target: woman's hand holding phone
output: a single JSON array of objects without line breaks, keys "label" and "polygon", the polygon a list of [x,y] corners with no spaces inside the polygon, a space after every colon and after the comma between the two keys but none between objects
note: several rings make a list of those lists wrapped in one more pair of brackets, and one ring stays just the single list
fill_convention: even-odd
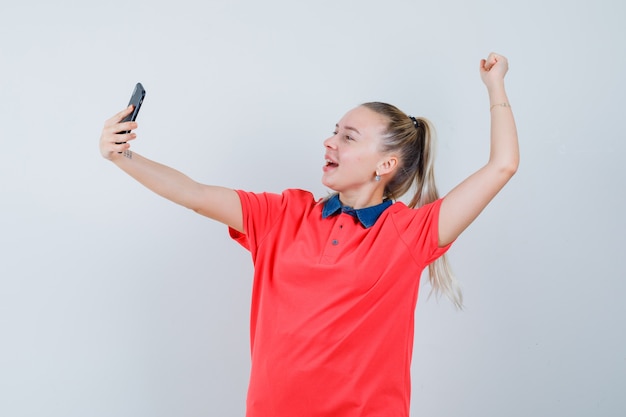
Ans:
[{"label": "woman's hand holding phone", "polygon": [[120,154],[131,147],[128,142],[134,140],[137,135],[131,131],[137,128],[137,123],[134,121],[123,121],[125,118],[133,113],[134,109],[133,104],[129,106],[106,121],[104,125],[100,139],[100,152],[105,159],[111,160],[116,154]]},{"label": "woman's hand holding phone", "polygon": [[135,121],[146,94],[145,90],[141,83],[136,83],[127,108],[106,121],[102,133],[100,141],[100,150],[103,157],[110,160],[114,156],[114,152],[120,154],[129,149],[130,145],[127,142],[136,138],[136,134],[131,132],[138,127]]}]

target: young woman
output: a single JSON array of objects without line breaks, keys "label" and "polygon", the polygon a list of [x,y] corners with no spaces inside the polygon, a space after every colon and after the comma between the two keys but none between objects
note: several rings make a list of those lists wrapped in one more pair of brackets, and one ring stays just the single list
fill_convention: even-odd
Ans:
[{"label": "young woman", "polygon": [[[326,199],[316,200],[309,191],[287,190],[281,194],[251,193],[198,183],[175,170],[142,157],[129,149],[135,133],[117,134],[137,128],[136,122],[119,123],[131,111],[130,107],[106,121],[100,141],[101,154],[148,188],[166,198],[229,226],[230,236],[251,252],[255,268],[251,314],[251,373],[247,403],[247,417],[364,416],[409,416],[410,368],[413,338],[413,317],[421,272],[428,265],[433,288],[448,295],[459,308],[462,304],[461,295],[443,256],[453,241],[472,222],[517,170],[519,158],[517,132],[503,81],[509,66],[505,57],[494,53],[480,61],[480,73],[489,93],[491,120],[491,152],[487,163],[440,200],[434,183],[432,129],[427,119],[411,117],[386,103],[367,103],[351,110],[337,123],[334,134],[323,142],[326,150],[322,183],[337,193]],[[417,191],[408,205],[394,201],[415,185]]]}]

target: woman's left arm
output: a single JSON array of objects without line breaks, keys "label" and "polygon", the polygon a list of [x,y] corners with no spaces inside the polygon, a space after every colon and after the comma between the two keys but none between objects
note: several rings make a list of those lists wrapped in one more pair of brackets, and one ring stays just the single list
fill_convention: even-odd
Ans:
[{"label": "woman's left arm", "polygon": [[481,77],[487,88],[490,102],[491,124],[490,155],[487,164],[462,182],[446,195],[441,205],[439,219],[439,246],[443,247],[453,241],[466,229],[516,172],[519,164],[519,152],[517,132],[514,119],[504,87],[504,78],[508,68],[508,62],[506,58],[492,52],[487,59],[480,62],[480,71]]}]

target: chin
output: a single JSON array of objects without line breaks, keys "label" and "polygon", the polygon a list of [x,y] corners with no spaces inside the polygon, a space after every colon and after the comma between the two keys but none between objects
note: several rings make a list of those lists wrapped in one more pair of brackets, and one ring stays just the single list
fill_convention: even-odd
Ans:
[{"label": "chin", "polygon": [[334,191],[337,191],[333,185],[331,181],[330,183],[327,178],[324,176],[323,176],[321,181],[324,186]]}]

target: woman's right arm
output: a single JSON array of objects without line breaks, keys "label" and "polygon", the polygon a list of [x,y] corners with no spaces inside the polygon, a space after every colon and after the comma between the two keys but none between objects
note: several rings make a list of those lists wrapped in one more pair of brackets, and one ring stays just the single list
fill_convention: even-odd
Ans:
[{"label": "woman's right arm", "polygon": [[[234,190],[222,187],[206,185],[197,182],[180,172],[171,168],[143,157],[135,152],[130,151],[130,142],[136,138],[136,134],[132,130],[137,128],[137,122],[119,122],[133,110],[130,106],[106,121],[100,139],[100,150],[103,157],[111,161],[124,171],[149,189],[165,198],[208,217],[223,223],[243,233],[242,206],[238,195]],[[126,131],[132,133],[118,134]]]}]

